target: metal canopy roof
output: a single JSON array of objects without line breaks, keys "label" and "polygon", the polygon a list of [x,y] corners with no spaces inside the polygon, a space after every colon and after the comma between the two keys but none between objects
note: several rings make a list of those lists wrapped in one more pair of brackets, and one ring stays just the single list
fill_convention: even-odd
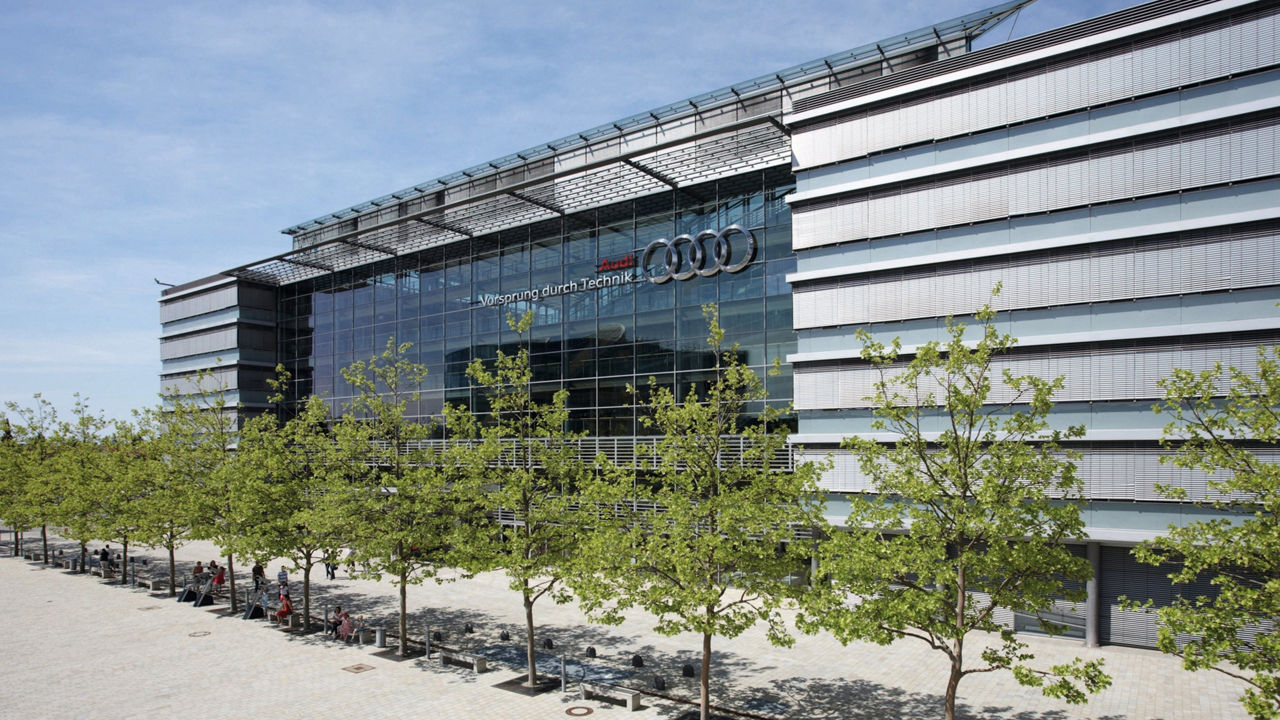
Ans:
[{"label": "metal canopy roof", "polygon": [[338,270],[652,193],[789,163],[790,143],[779,118],[796,98],[819,94],[866,77],[880,77],[880,66],[911,61],[919,51],[940,46],[967,50],[967,43],[1034,0],[1011,0],[995,7],[800,65],[601,126],[418,185],[284,230],[295,237],[295,250],[227,271],[236,276],[279,286]]}]

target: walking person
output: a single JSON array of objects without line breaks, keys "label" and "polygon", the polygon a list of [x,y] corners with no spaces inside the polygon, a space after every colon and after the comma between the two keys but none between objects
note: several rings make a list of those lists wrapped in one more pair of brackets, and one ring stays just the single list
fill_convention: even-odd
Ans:
[{"label": "walking person", "polygon": [[281,602],[284,603],[288,597],[288,574],[286,568],[282,565],[277,575],[277,578],[279,586],[279,591]]}]

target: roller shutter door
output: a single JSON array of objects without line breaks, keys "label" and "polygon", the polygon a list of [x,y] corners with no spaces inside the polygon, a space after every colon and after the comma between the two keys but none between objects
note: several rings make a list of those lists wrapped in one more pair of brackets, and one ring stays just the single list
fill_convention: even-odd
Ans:
[{"label": "roller shutter door", "polygon": [[1099,608],[1100,640],[1105,643],[1150,648],[1156,647],[1157,627],[1154,614],[1120,608],[1120,598],[1125,596],[1138,601],[1153,600],[1156,607],[1168,606],[1179,594],[1190,597],[1214,595],[1214,589],[1206,580],[1188,585],[1179,585],[1176,590],[1168,578],[1169,569],[1139,563],[1131,556],[1129,548],[1102,546],[1101,553],[1100,604]]}]

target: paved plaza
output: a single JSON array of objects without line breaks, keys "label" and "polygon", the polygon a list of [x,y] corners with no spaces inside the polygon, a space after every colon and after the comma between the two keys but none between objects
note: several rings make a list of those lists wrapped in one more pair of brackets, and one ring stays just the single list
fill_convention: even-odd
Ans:
[{"label": "paved plaza", "polygon": [[[12,558],[10,542],[0,543],[0,608],[6,676],[0,687],[0,718],[148,718],[198,716],[249,718],[559,718],[588,715],[610,718],[674,718],[692,709],[697,687],[679,671],[685,662],[697,666],[698,637],[661,637],[639,613],[618,627],[588,625],[574,607],[540,603],[535,612],[542,638],[553,639],[556,650],[583,659],[587,645],[597,648],[598,658],[584,661],[588,675],[649,688],[655,673],[667,679],[666,698],[646,694],[639,712],[598,700],[582,701],[576,692],[580,665],[571,664],[570,693],[553,691],[529,697],[494,686],[521,674],[523,609],[500,575],[409,588],[412,639],[427,625],[495,660],[486,674],[418,659],[398,661],[371,647],[337,643],[320,634],[288,633],[263,620],[245,621],[227,614],[225,604],[198,609],[160,595]],[[918,642],[843,647],[828,636],[800,636],[793,648],[772,648],[759,627],[736,639],[714,641],[713,702],[746,718],[895,719],[939,718],[946,675],[944,659]],[[1185,673],[1174,659],[1153,651],[1114,647],[1088,650],[1077,641],[1028,637],[1040,665],[1047,666],[1076,656],[1105,658],[1114,685],[1084,706],[1071,706],[1017,685],[1007,673],[969,676],[960,684],[960,717],[1008,720],[1173,720],[1246,718],[1236,700],[1242,684],[1218,673]],[[390,583],[351,579],[340,569],[337,581],[325,580],[322,566],[313,571],[312,615],[320,616],[327,602],[394,625],[396,592]],[[194,543],[180,550],[180,571],[218,556],[210,544]],[[558,660],[548,655],[544,668],[558,674]],[[159,551],[142,551],[152,564],[162,561]],[[300,597],[300,574],[292,573],[295,599]],[[248,570],[237,565],[238,584],[247,581]],[[273,560],[266,572],[273,579],[281,564]],[[644,658],[644,669],[632,668],[632,656]],[[464,622],[474,625],[475,634],[462,634]],[[357,666],[372,668],[357,674],[343,669]],[[499,640],[505,628],[514,642]],[[71,554],[71,543],[56,545]]]}]

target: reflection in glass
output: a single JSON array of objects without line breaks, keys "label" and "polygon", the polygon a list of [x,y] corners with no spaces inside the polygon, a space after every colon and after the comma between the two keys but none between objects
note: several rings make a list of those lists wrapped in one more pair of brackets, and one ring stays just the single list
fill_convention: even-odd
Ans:
[{"label": "reflection in glass", "polygon": [[[561,385],[569,391],[570,429],[625,436],[636,432],[636,405],[648,398],[650,376],[682,397],[691,389],[704,390],[715,359],[707,345],[701,305],[717,301],[729,341],[740,343],[739,355],[762,375],[773,358],[795,352],[796,334],[791,325],[791,295],[784,276],[795,271],[789,210],[783,197],[795,187],[786,166],[653,195],[471,239],[464,239],[356,269],[335,272],[280,289],[277,311],[281,321],[275,352],[287,362],[299,388],[330,395],[339,406],[352,392],[339,374],[354,358],[367,359],[390,337],[415,344],[410,353],[430,368],[422,397],[412,411],[423,417],[438,416],[446,399],[469,406],[473,399],[466,367],[472,356],[492,361],[499,350],[511,354],[526,342],[541,395],[549,398]],[[722,228],[734,223],[753,229],[760,246],[754,263],[741,273],[657,284],[644,282],[485,307],[477,298],[597,278],[601,260],[620,260],[661,238]],[[792,394],[792,373],[784,364],[782,375],[766,379],[771,403],[786,405]],[[535,327],[523,341],[507,325],[506,316],[534,309]],[[660,251],[650,272],[665,272]]]}]

